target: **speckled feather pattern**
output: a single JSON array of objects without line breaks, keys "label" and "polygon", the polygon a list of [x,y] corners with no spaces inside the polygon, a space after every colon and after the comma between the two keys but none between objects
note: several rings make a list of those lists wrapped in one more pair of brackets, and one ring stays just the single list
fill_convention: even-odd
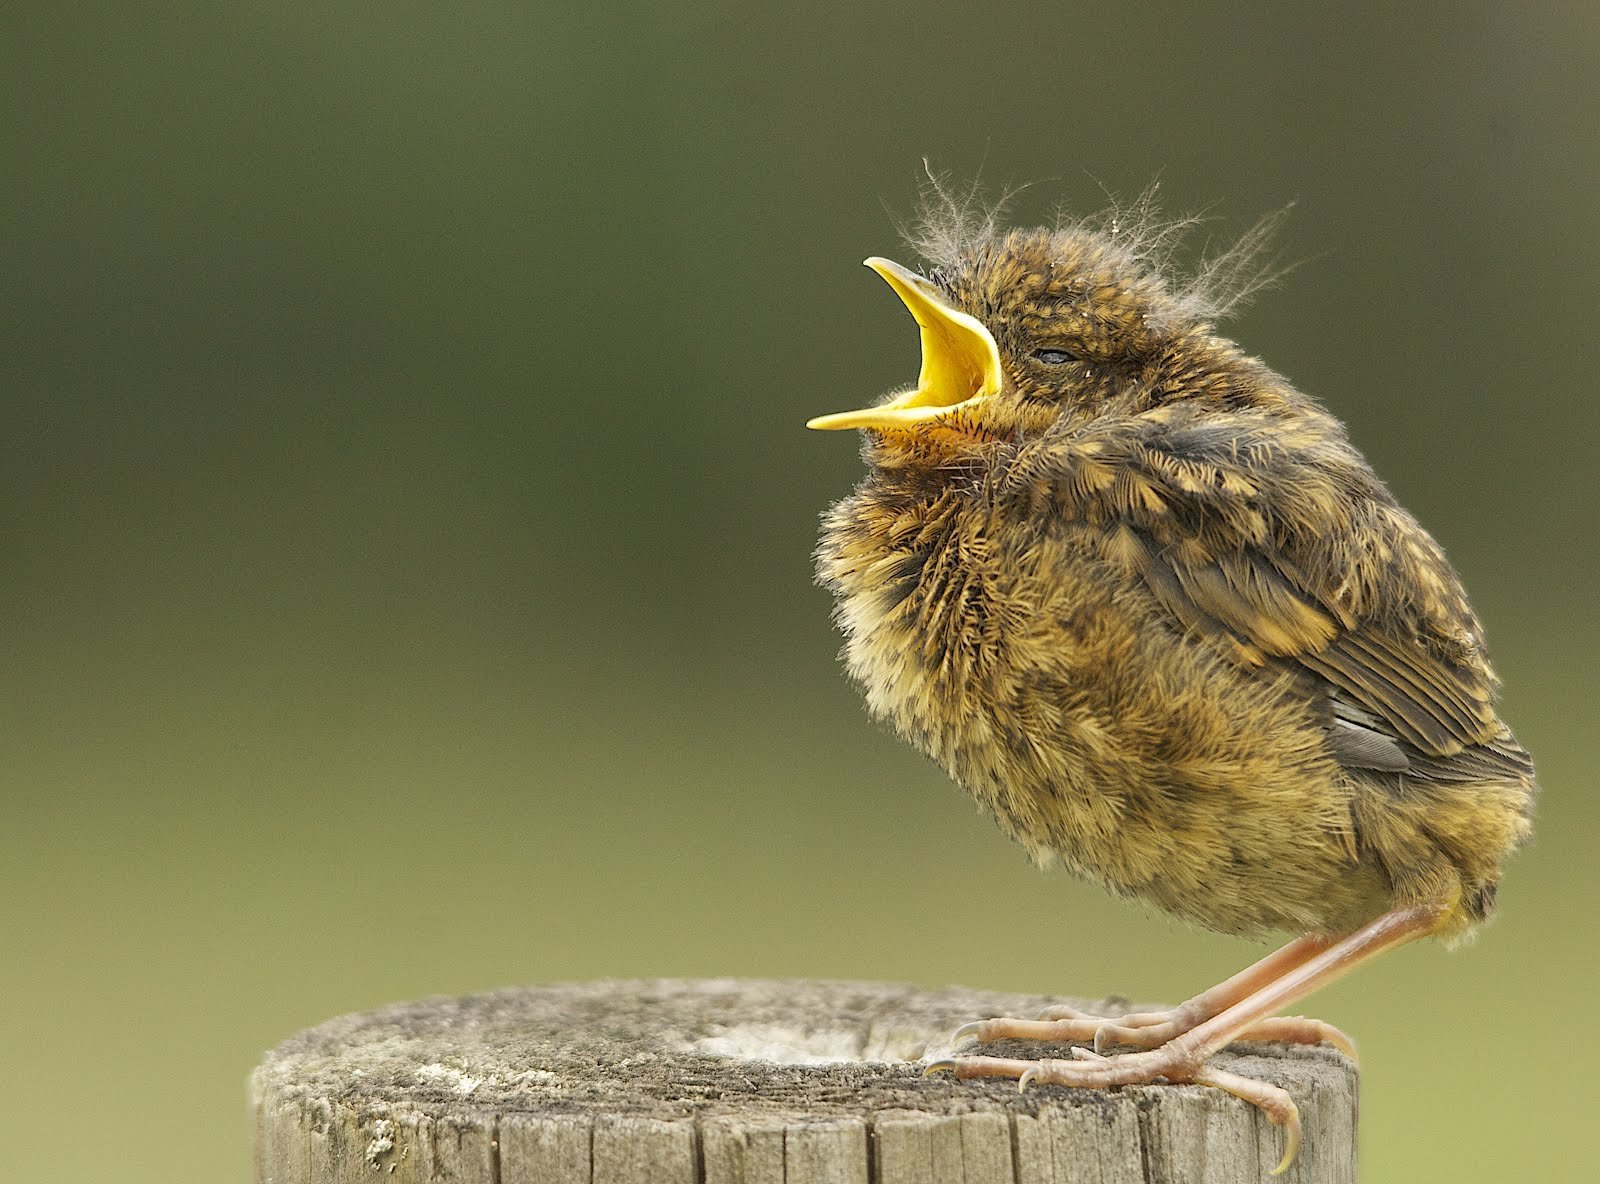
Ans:
[{"label": "speckled feather pattern", "polygon": [[[1450,911],[1442,935],[1459,938],[1490,913],[1503,859],[1529,831],[1533,766],[1494,711],[1495,678],[1483,652],[1480,627],[1442,550],[1380,483],[1333,416],[1215,331],[1142,254],[1096,230],[987,230],[947,255],[929,275],[949,304],[978,318],[996,338],[1007,375],[1002,394],[913,431],[866,432],[867,479],[824,516],[818,576],[835,595],[846,663],[874,713],[941,764],[1032,854],[1215,930],[1345,931],[1397,904],[1438,902]],[[1070,353],[1071,364],[1044,366],[1032,356],[1042,346]]]}]

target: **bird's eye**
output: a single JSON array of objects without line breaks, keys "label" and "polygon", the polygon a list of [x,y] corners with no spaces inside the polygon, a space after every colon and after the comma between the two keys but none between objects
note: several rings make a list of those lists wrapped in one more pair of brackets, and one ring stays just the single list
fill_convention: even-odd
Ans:
[{"label": "bird's eye", "polygon": [[1064,350],[1052,348],[1045,348],[1034,351],[1032,357],[1048,365],[1062,365],[1078,360],[1076,356]]}]

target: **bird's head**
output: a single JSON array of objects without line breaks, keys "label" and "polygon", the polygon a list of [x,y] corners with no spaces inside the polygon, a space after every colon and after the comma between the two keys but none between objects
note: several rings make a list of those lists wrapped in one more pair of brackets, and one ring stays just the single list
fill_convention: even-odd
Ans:
[{"label": "bird's head", "polygon": [[[1204,368],[1239,358],[1234,346],[1211,332],[1224,265],[1183,283],[1168,278],[1161,253],[1148,249],[1150,241],[1083,225],[1060,229],[1032,229],[985,233],[949,251],[925,276],[881,257],[865,261],[900,297],[921,329],[922,365],[917,385],[892,394],[874,406],[813,418],[809,428],[869,430],[869,453],[880,463],[938,462],[997,442],[1020,443],[1114,410],[1135,414],[1165,397],[1174,378],[1205,386]],[[1234,250],[1254,254],[1260,241],[1250,241]],[[1263,238],[1269,227],[1251,233]]]}]

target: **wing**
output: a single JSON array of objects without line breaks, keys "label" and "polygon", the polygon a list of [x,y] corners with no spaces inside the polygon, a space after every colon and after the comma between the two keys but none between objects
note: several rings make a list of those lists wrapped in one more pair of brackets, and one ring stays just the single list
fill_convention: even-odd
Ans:
[{"label": "wing", "polygon": [[1479,629],[1458,580],[1438,546],[1392,498],[1330,416],[1298,408],[1292,418],[1261,410],[1204,414],[1180,405],[1137,416],[1102,421],[1050,444],[1046,487],[1066,517],[1099,528],[1107,558],[1141,579],[1176,620],[1249,666],[1292,664],[1328,702],[1330,738],[1337,757],[1348,766],[1417,773],[1440,781],[1529,773],[1532,767],[1493,709],[1496,680],[1479,646]]}]

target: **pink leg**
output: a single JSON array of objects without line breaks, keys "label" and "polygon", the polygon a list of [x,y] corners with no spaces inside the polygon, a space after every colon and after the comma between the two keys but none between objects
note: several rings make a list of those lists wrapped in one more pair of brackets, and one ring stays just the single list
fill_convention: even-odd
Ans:
[{"label": "pink leg", "polygon": [[[1095,1051],[1102,1052],[1114,1044],[1152,1049],[1214,1016],[1335,944],[1336,938],[1306,934],[1212,988],[1168,1011],[1126,1014],[1116,1018],[1096,1016],[1063,1006],[1046,1008],[1035,1021],[998,1018],[965,1025],[956,1031],[952,1043],[1020,1039],[1066,1042],[1092,1040]],[[1298,1016],[1264,1020],[1239,1034],[1239,1040],[1330,1043],[1354,1059],[1355,1045],[1342,1031],[1321,1021]]]},{"label": "pink leg", "polygon": [[1005,1058],[969,1057],[933,1063],[926,1071],[949,1068],[960,1078],[997,1076],[1018,1078],[1021,1088],[1032,1082],[1087,1088],[1169,1081],[1209,1085],[1231,1093],[1261,1108],[1273,1123],[1287,1128],[1285,1154],[1273,1173],[1282,1173],[1294,1159],[1302,1138],[1297,1108],[1287,1092],[1278,1087],[1207,1066],[1208,1058],[1260,1022],[1385,951],[1434,931],[1445,913],[1438,906],[1414,906],[1391,911],[1251,990],[1246,996],[1155,1049],[1103,1057],[1081,1049],[1073,1051],[1080,1059],[1028,1061]]}]

